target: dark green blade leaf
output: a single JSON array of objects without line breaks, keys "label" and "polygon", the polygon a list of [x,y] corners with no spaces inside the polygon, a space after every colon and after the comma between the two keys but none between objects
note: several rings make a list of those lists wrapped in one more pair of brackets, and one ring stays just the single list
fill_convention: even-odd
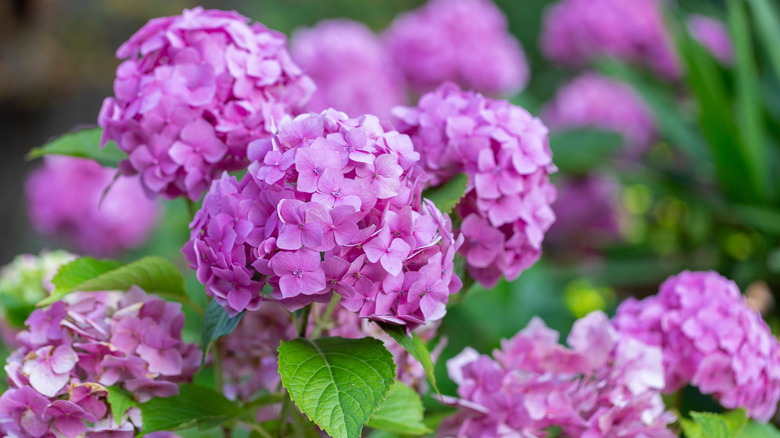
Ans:
[{"label": "dark green blade leaf", "polygon": [[464,173],[460,173],[441,185],[427,189],[422,193],[422,197],[431,200],[442,213],[450,213],[464,195],[468,184],[468,176]]},{"label": "dark green blade leaf", "polygon": [[121,160],[126,159],[127,155],[119,149],[114,142],[108,142],[103,148],[99,148],[102,129],[98,128],[89,128],[70,133],[65,134],[55,139],[39,148],[32,149],[28,154],[27,159],[33,159],[38,158],[48,155],[64,155],[91,159],[96,161],[103,166],[116,168]]},{"label": "dark green blade leaf", "polygon": [[107,400],[110,406],[116,424],[121,424],[121,418],[128,409],[138,405],[132,397],[130,393],[126,390],[115,386],[111,386],[106,388],[108,392]]},{"label": "dark green blade leaf", "polygon": [[224,397],[221,393],[203,386],[191,384],[184,384],[179,387],[179,395],[165,398],[154,398],[140,405],[143,423],[143,434],[158,431],[173,431],[191,426],[195,424],[202,429],[213,427],[234,419],[241,415],[243,411],[238,405]]},{"label": "dark green blade leaf", "polygon": [[402,382],[396,381],[385,399],[370,419],[366,425],[372,428],[410,435],[420,435],[431,432],[423,422],[423,406],[422,401],[417,393],[411,388]]},{"label": "dark green blade leaf", "polygon": [[373,338],[349,339],[332,337],[310,340],[300,338],[287,342],[282,341],[279,350],[279,370],[283,384],[300,410],[330,435],[336,438],[358,438],[362,428],[386,396],[395,378],[395,365],[391,354],[379,340]]},{"label": "dark green blade leaf", "polygon": [[202,344],[205,357],[211,343],[220,337],[230,334],[237,326],[245,313],[245,311],[240,313],[234,317],[230,317],[226,312],[223,307],[213,300],[208,305],[203,319],[202,328]]},{"label": "dark green blade leaf", "polygon": [[550,146],[552,150],[554,163],[562,171],[568,173],[588,173],[596,167],[608,163],[610,159],[621,147],[623,140],[619,133],[588,129],[578,129],[555,132],[550,135]]},{"label": "dark green blade leaf", "polygon": [[434,390],[440,394],[436,382],[434,370],[434,364],[429,351],[424,343],[414,331],[409,336],[405,327],[395,324],[379,323],[380,327],[421,364]]},{"label": "dark green blade leaf", "polygon": [[780,41],[780,16],[776,8],[773,4],[772,0],[747,0],[753,12],[754,22],[761,38],[761,42],[769,56],[775,74],[776,80],[780,80],[780,47],[777,42]]},{"label": "dark green blade leaf", "polygon": [[[93,259],[81,262],[69,268],[68,267],[82,259],[78,259],[63,267],[60,271],[67,268],[66,273],[59,279],[61,287],[55,281],[55,289],[50,296],[38,303],[38,306],[45,306],[60,300],[71,292],[78,291],[86,292],[112,290],[126,290],[135,285],[147,292],[178,300],[189,301],[185,289],[183,276],[174,264],[164,258],[156,256],[150,256],[123,266],[117,266],[117,262],[101,262]],[[60,273],[54,276],[56,280]],[[114,269],[108,270],[112,265]]]}]

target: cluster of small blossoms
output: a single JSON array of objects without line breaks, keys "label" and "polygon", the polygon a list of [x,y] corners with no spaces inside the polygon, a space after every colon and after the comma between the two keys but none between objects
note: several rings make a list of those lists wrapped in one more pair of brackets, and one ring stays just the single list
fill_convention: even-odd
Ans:
[{"label": "cluster of small blossoms", "polygon": [[630,86],[595,73],[586,73],[560,88],[555,97],[542,111],[542,119],[553,130],[562,130],[574,128],[593,127],[618,132],[623,136],[630,155],[637,155],[648,148],[656,136],[656,129],[652,113],[641,98]]},{"label": "cluster of small blossoms", "polygon": [[673,392],[689,384],[696,386],[703,394],[710,394],[728,409],[745,408],[749,416],[761,421],[771,420],[780,399],[780,350],[777,339],[772,335],[769,328],[756,311],[748,307],[736,284],[714,272],[690,272],[686,271],[663,282],[658,294],[640,301],[630,298],[621,304],[614,319],[616,327],[622,332],[662,349],[666,376],[666,392]]},{"label": "cluster of small blossoms", "polygon": [[20,346],[16,338],[16,330],[24,327],[24,322],[33,310],[36,303],[47,297],[54,288],[50,281],[53,276],[61,265],[76,257],[65,251],[44,251],[39,255],[24,254],[15,257],[13,261],[0,270],[0,325],[0,338],[5,346],[15,348]]},{"label": "cluster of small blossoms", "polygon": [[[277,300],[290,310],[315,302],[327,302],[334,291],[342,296],[341,305],[363,317],[413,327],[442,318],[449,295],[458,290],[462,282],[453,272],[453,259],[461,242],[453,239],[449,218],[438,211],[432,203],[420,199],[424,178],[410,139],[369,115],[354,119],[334,110],[327,110],[320,114],[306,114],[282,122],[274,138],[257,140],[249,146],[250,167],[247,174],[240,182],[226,175],[213,183],[191,225],[191,239],[183,251],[207,292],[233,316],[244,309],[257,310],[264,298]],[[266,283],[272,289],[267,296],[260,292]]]},{"label": "cluster of small blossoms", "polygon": [[579,177],[560,178],[556,183],[558,198],[553,207],[557,219],[548,232],[545,239],[545,246],[566,252],[575,249],[585,250],[596,249],[595,245],[602,245],[606,242],[618,240],[621,235],[619,225],[621,207],[620,202],[620,185],[614,180],[595,174]]},{"label": "cluster of small blossoms", "polygon": [[686,20],[687,27],[692,37],[709,50],[716,59],[725,65],[732,65],[734,58],[733,45],[727,27],[720,21],[714,18],[692,13]]},{"label": "cluster of small blossoms", "polygon": [[541,37],[541,48],[546,57],[561,64],[579,67],[601,56],[610,56],[624,61],[647,64],[658,74],[671,79],[676,79],[680,73],[680,65],[669,34],[665,26],[662,10],[664,0],[562,0],[546,10]]},{"label": "cluster of small blossoms", "polygon": [[9,358],[5,367],[10,387],[0,398],[0,430],[4,436],[21,437],[63,437],[72,438],[83,435],[132,437],[142,427],[139,408],[131,408],[122,416],[119,425],[115,422],[107,400],[107,387],[115,386],[128,390],[139,403],[155,397],[167,397],[178,393],[177,382],[189,379],[198,369],[201,353],[195,344],[185,344],[181,339],[184,316],[179,305],[148,296],[144,291],[134,287],[125,294],[115,292],[75,293],[45,309],[38,309],[25,321],[28,329],[17,336],[22,345]]},{"label": "cluster of small blossoms", "polygon": [[419,91],[428,91],[445,81],[454,81],[464,87],[491,94],[509,95],[517,93],[523,89],[528,81],[529,71],[525,55],[518,41],[508,31],[506,17],[490,0],[431,0],[420,8],[398,16],[384,34],[393,61],[402,69],[409,84]]},{"label": "cluster of small blossoms", "polygon": [[120,177],[114,181],[116,170],[103,167],[91,160],[60,156],[46,157],[42,166],[31,174],[25,187],[28,214],[34,228],[42,234],[62,237],[85,253],[98,256],[112,256],[124,250],[138,247],[143,244],[156,225],[159,217],[159,205],[146,197],[135,177]]},{"label": "cluster of small blossoms", "polygon": [[269,30],[259,23],[248,24],[248,19],[234,12],[198,9],[184,10],[181,16],[164,17],[151,20],[118,49],[117,57],[125,60],[118,68],[114,88],[115,97],[105,99],[99,117],[99,125],[104,128],[104,140],[114,140],[130,157],[120,165],[125,174],[141,174],[141,181],[148,194],[174,198],[182,195],[197,201],[222,170],[236,170],[247,167],[246,150],[250,140],[269,135],[275,120],[303,107],[314,90],[314,84],[291,59],[286,49],[286,39],[282,34]]},{"label": "cluster of small blossoms", "polygon": [[546,436],[546,429],[560,426],[563,436],[575,438],[664,437],[677,436],[666,427],[675,420],[674,415],[665,411],[660,392],[665,384],[660,350],[617,332],[604,313],[594,312],[576,322],[568,339],[569,348],[558,344],[558,333],[549,329],[537,317],[510,341],[502,341],[502,348],[494,352],[494,359],[468,348],[447,363],[450,376],[458,385],[459,399],[450,399],[459,409],[455,416],[445,421],[439,433],[441,437],[509,436]]},{"label": "cluster of small blossoms", "polygon": [[317,88],[308,105],[309,110],[318,112],[333,107],[350,115],[373,114],[383,119],[389,116],[391,107],[405,103],[405,84],[401,72],[391,61],[388,53],[379,37],[363,24],[345,19],[324,20],[312,28],[294,31],[290,44],[290,51],[294,61],[316,82]]},{"label": "cluster of small blossoms", "polygon": [[549,181],[549,174],[556,170],[548,143],[547,129],[542,122],[520,107],[488,98],[474,92],[463,92],[453,83],[445,83],[433,92],[423,95],[416,108],[396,107],[393,111],[399,131],[411,136],[415,149],[421,156],[420,163],[430,178],[431,186],[439,185],[462,171],[469,175],[465,198],[454,208],[461,218],[460,233],[466,238],[460,251],[466,258],[469,274],[483,286],[492,287],[503,273],[510,281],[539,259],[544,235],[556,218],[550,206],[556,196],[556,189]]}]

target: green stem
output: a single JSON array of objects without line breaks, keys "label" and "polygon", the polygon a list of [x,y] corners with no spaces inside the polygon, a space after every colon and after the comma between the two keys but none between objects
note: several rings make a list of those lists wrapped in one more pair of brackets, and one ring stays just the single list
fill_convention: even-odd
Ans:
[{"label": "green stem", "polygon": [[186,200],[190,219],[194,218],[196,211],[196,206],[195,202],[189,199]]},{"label": "green stem", "polygon": [[278,433],[278,438],[284,438],[286,435],[287,424],[287,420],[291,406],[292,402],[291,397],[288,392],[286,393],[282,403]]},{"label": "green stem", "polygon": [[321,333],[330,322],[330,318],[334,310],[336,305],[340,300],[341,295],[334,293],[324,312],[319,317],[316,321],[314,329],[311,335],[311,338],[314,339],[318,338]]},{"label": "green stem", "polygon": [[219,338],[215,341],[214,341],[211,349],[212,355],[212,361],[214,370],[215,378],[215,382],[216,388],[218,392],[223,393],[224,385],[221,357],[219,343]]},{"label": "green stem", "polygon": [[303,311],[299,320],[300,325],[299,326],[299,338],[306,338],[306,333],[310,314],[312,305],[311,304],[304,307]]},{"label": "green stem", "polygon": [[259,424],[252,422],[253,423],[248,423],[249,426],[262,437],[265,438],[272,438],[272,436],[264,429]]}]

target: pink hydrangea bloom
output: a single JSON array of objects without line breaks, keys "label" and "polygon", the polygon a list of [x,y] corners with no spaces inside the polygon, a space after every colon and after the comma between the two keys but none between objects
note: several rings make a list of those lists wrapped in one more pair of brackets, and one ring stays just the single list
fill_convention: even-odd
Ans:
[{"label": "pink hydrangea bloom", "polygon": [[0,398],[0,431],[5,436],[65,437],[72,438],[94,433],[119,434],[110,436],[131,436],[142,427],[139,408],[130,408],[123,416],[120,424],[115,423],[107,399],[107,387],[115,386],[129,390],[140,403],[155,397],[167,397],[178,393],[177,382],[190,380],[200,365],[201,353],[196,345],[184,343],[180,338],[185,319],[180,305],[149,296],[135,286],[125,294],[109,292],[75,293],[47,308],[34,311],[26,322],[28,329],[20,333],[18,338],[22,345],[8,357],[5,369],[10,387]]},{"label": "pink hydrangea bloom", "polygon": [[596,249],[605,242],[614,242],[620,238],[619,219],[621,207],[620,202],[620,185],[614,180],[593,174],[582,178],[560,178],[557,182],[558,198],[552,206],[557,219],[548,232],[545,239],[545,246],[561,251],[582,250],[586,251]]},{"label": "pink hydrangea bloom", "polygon": [[662,348],[666,380],[665,392],[673,392],[689,384],[697,386],[702,393],[711,395],[728,409],[745,408],[749,416],[761,421],[771,420],[780,399],[780,350],[777,339],[772,335],[769,328],[756,311],[748,307],[736,284],[714,272],[685,272],[669,278],[662,284],[658,294],[640,301],[630,298],[620,305],[614,320],[618,330],[649,344]]},{"label": "pink hydrangea bloom", "polygon": [[319,112],[332,107],[351,115],[374,114],[382,118],[388,117],[393,106],[405,103],[405,85],[402,74],[392,62],[386,49],[380,39],[371,30],[361,23],[343,19],[324,20],[312,28],[296,30],[291,37],[290,51],[294,61],[316,82],[318,88],[308,105],[310,110]]},{"label": "pink hydrangea bloom", "polygon": [[386,32],[386,40],[394,62],[402,69],[408,82],[420,91],[429,91],[445,81],[454,81],[464,87],[490,94],[510,95],[520,92],[528,82],[529,70],[525,55],[518,41],[509,33],[505,16],[490,0],[431,0],[420,8],[397,17]]},{"label": "pink hydrangea bloom", "polygon": [[42,234],[60,236],[74,245],[82,252],[98,256],[113,256],[124,250],[136,248],[142,245],[156,225],[160,211],[159,205],[147,198],[138,183],[137,177],[120,177],[114,181],[115,170],[102,167],[92,160],[60,156],[46,157],[42,166],[30,175],[25,186],[28,214],[34,228]]},{"label": "pink hydrangea bloom", "polygon": [[444,422],[439,433],[441,437],[512,436],[522,437],[543,436],[546,429],[555,426],[562,428],[562,436],[577,438],[665,437],[677,436],[666,426],[675,420],[674,415],[665,411],[660,392],[664,385],[661,350],[617,333],[604,313],[594,312],[576,322],[568,339],[569,348],[558,344],[558,333],[548,328],[537,318],[510,340],[502,342],[501,349],[493,352],[494,359],[468,348],[447,363],[450,376],[458,385],[458,399],[448,399],[461,409]]},{"label": "pink hydrangea bloom", "polygon": [[689,33],[712,53],[715,58],[725,65],[731,65],[734,60],[734,55],[732,42],[727,28],[722,22],[717,19],[697,14],[691,14],[687,19],[687,25]]},{"label": "pink hydrangea bloom", "polygon": [[542,119],[553,130],[562,130],[574,128],[593,127],[617,132],[623,136],[628,155],[637,155],[648,148],[656,137],[655,123],[651,112],[640,96],[627,85],[595,73],[586,73],[563,86],[554,98],[542,111]]},{"label": "pink hydrangea bloom", "polygon": [[579,67],[598,57],[607,56],[630,62],[646,64],[655,72],[667,78],[676,79],[680,74],[680,67],[671,37],[666,29],[662,11],[664,0],[562,0],[545,10],[544,22],[541,37],[541,48],[546,57],[561,64]]},{"label": "pink hydrangea bloom", "polygon": [[104,128],[103,140],[114,140],[129,157],[121,167],[126,174],[140,174],[143,186],[150,196],[159,195],[169,198],[184,196],[197,201],[222,170],[236,170],[246,167],[246,147],[251,140],[269,136],[276,120],[303,107],[314,90],[314,84],[289,57],[284,36],[257,23],[248,24],[248,19],[234,12],[207,10],[197,7],[175,16],[152,19],[117,50],[117,57],[125,60],[118,68],[114,88],[115,96],[105,99],[99,117],[99,125]]},{"label": "pink hydrangea bloom", "polygon": [[510,281],[539,259],[544,235],[556,218],[550,206],[556,195],[555,187],[549,182],[549,174],[556,170],[548,144],[547,129],[542,122],[520,107],[485,97],[478,93],[462,91],[453,83],[445,83],[433,92],[423,95],[416,108],[398,107],[393,110],[399,130],[411,136],[415,149],[421,156],[420,164],[429,176],[431,185],[436,186],[464,171],[469,177],[465,198],[454,208],[463,220],[459,231],[466,240],[460,250],[467,260],[469,274],[486,287],[492,287],[503,273]]},{"label": "pink hydrangea bloom", "polygon": [[[460,288],[460,280],[453,272],[453,260],[460,241],[453,238],[449,218],[439,212],[432,203],[421,200],[423,173],[416,163],[418,157],[409,138],[369,115],[354,119],[334,110],[327,110],[320,114],[306,114],[280,122],[278,135],[256,141],[249,146],[250,172],[240,181],[226,175],[214,182],[192,224],[191,240],[182,250],[207,290],[232,316],[244,310],[257,310],[264,299],[279,300],[287,309],[297,309],[313,302],[327,302],[334,291],[342,296],[341,305],[363,317],[414,327],[443,317],[448,296]],[[259,293],[266,283],[271,289],[269,296]]]}]

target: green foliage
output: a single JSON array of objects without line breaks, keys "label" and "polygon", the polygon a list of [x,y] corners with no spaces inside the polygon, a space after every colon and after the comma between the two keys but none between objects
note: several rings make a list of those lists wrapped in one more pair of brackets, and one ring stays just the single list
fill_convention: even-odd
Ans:
[{"label": "green foliage", "polygon": [[149,256],[126,265],[117,262],[96,260],[88,257],[82,257],[62,267],[55,276],[53,280],[55,289],[49,297],[39,302],[37,306],[45,306],[60,300],[72,292],[79,291],[85,292],[113,290],[126,290],[135,285],[147,292],[182,301],[188,301],[184,284],[183,276],[173,263],[161,257],[155,256]]},{"label": "green foliage", "polygon": [[550,144],[553,154],[553,161],[560,170],[569,173],[586,173],[603,164],[609,162],[609,158],[620,149],[624,139],[617,133],[590,129],[575,129],[550,134]]},{"label": "green foliage", "polygon": [[279,350],[279,370],[283,384],[300,410],[325,431],[335,438],[351,438],[360,436],[362,428],[386,396],[395,378],[395,365],[391,354],[379,340],[373,338],[349,339],[331,337],[313,340],[301,339],[281,343]]},{"label": "green foliage", "polygon": [[114,386],[110,386],[106,388],[108,392],[107,400],[110,406],[116,424],[121,424],[121,418],[128,409],[138,406],[136,402],[127,390]]},{"label": "green foliage", "polygon": [[423,341],[416,333],[412,332],[408,335],[405,326],[402,326],[394,324],[380,323],[380,327],[421,364],[434,390],[439,394],[434,371],[434,364],[429,351]]},{"label": "green foliage", "polygon": [[754,421],[748,421],[741,430],[737,438],[780,438],[780,432],[773,424],[758,423]]},{"label": "green foliage", "polygon": [[102,129],[98,128],[89,128],[80,130],[72,133],[68,133],[54,139],[41,147],[33,149],[29,152],[27,159],[33,159],[40,158],[47,155],[64,155],[95,160],[103,166],[116,168],[120,161],[127,158],[126,154],[119,149],[113,141],[107,142],[104,148],[100,148],[100,140],[102,133]]},{"label": "green foliage", "polygon": [[741,409],[722,414],[718,414],[707,412],[690,412],[692,420],[682,419],[681,422],[683,429],[687,438],[737,438],[748,420],[745,411]]},{"label": "green foliage", "polygon": [[467,188],[468,180],[468,176],[464,173],[460,173],[441,185],[427,189],[422,193],[422,197],[430,200],[436,205],[438,209],[444,213],[450,213],[464,195]]},{"label": "green foliage", "polygon": [[423,404],[417,392],[402,382],[396,381],[388,393],[386,398],[371,417],[367,424],[371,428],[409,435],[421,435],[430,432],[423,422]]},{"label": "green foliage", "polygon": [[223,307],[213,300],[208,305],[202,323],[202,349],[206,355],[210,345],[220,337],[230,334],[237,326],[245,313],[244,311],[233,317],[229,316]]},{"label": "green foliage", "polygon": [[179,395],[165,398],[154,398],[141,405],[144,434],[157,431],[173,431],[194,426],[201,430],[208,429],[236,419],[243,414],[243,410],[235,403],[227,399],[220,393],[214,390],[203,386],[191,384],[184,384],[179,386]]}]

